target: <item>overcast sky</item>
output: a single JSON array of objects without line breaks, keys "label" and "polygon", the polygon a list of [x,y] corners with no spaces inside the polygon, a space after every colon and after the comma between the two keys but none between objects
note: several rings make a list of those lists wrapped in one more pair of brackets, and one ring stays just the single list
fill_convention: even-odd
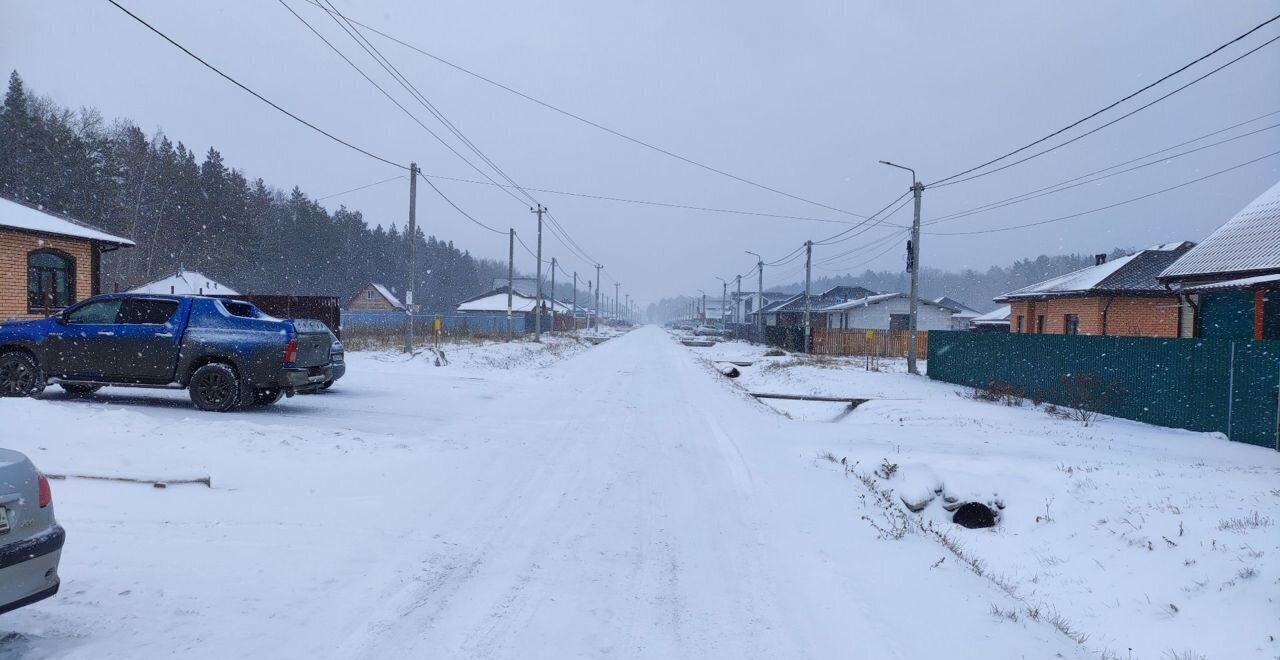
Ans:
[{"label": "overcast sky", "polygon": [[[928,183],[1011,150],[1125,95],[1270,17],[1279,9],[1273,0],[1181,0],[1042,2],[773,2],[734,0],[617,3],[582,0],[509,3],[334,0],[340,11],[446,59],[611,128],[749,179],[847,211],[869,215],[906,190],[909,174],[877,164],[882,158],[913,166]],[[587,253],[641,302],[706,288],[753,267],[750,249],[773,259],[839,231],[856,218],[754,188],[658,154],[548,110],[371,34],[371,39],[452,122],[523,187],[828,219],[822,222],[698,212],[536,193]],[[197,64],[106,2],[0,0],[0,68],[19,71],[31,88],[67,106],[91,105],[181,140],[201,156],[212,145],[245,174],[319,197],[394,176],[395,169],[340,146],[274,111]],[[476,179],[479,175],[397,109],[291,15],[277,0],[189,2],[121,0],[122,4],[266,97],[336,135],[400,163],[416,160],[427,174]],[[1155,106],[1057,152],[982,179],[925,192],[923,218],[933,218],[1036,189],[1280,109],[1279,42]],[[1043,253],[1091,252],[1202,238],[1280,177],[1280,156],[1166,194],[1092,215],[1015,231],[967,236],[925,235],[921,261],[946,269],[981,268]],[[1081,188],[942,224],[936,231],[979,230],[1054,218],[1145,194],[1280,150],[1280,128]],[[903,267],[902,229],[883,225],[848,242],[815,248],[815,262],[862,247],[815,270],[815,277],[837,271]],[[532,247],[536,221],[527,208],[492,186],[440,181],[442,190],[477,219],[503,230],[512,226]],[[478,228],[420,185],[417,216],[425,230],[482,256],[506,259],[506,238]],[[286,1],[435,131],[444,132],[319,9],[303,0]],[[370,223],[405,224],[408,182],[397,181],[321,202],[361,210]],[[1280,21],[1142,98],[1148,101],[1280,33]],[[587,278],[589,265],[546,234],[543,252]],[[766,270],[766,284],[794,282],[804,275],[801,260]],[[1280,123],[1279,113],[1216,139]],[[518,249],[517,266],[532,271],[533,260]],[[909,205],[887,222],[910,223]]]}]

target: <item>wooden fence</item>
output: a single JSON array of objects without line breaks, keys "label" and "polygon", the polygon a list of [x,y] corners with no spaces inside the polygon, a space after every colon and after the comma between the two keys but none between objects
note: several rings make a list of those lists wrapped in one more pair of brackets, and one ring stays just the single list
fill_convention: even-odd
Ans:
[{"label": "wooden fence", "polygon": [[[907,355],[909,332],[859,329],[836,329],[814,328],[812,332],[812,354],[837,355],[893,357],[903,357]],[[922,357],[928,353],[928,331],[917,331],[917,354]]]}]

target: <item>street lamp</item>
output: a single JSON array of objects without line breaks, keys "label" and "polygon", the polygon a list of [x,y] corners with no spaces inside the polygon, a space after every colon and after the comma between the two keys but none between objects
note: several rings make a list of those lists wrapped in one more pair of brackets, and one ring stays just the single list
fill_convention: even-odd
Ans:
[{"label": "street lamp", "polygon": [[911,240],[908,245],[908,269],[910,273],[909,324],[908,351],[907,360],[909,373],[918,375],[917,360],[918,349],[917,345],[918,291],[918,276],[920,268],[919,252],[920,248],[920,222],[922,193],[925,187],[918,179],[914,169],[882,160],[879,163],[910,172],[913,182],[911,188],[914,199],[914,215]]}]

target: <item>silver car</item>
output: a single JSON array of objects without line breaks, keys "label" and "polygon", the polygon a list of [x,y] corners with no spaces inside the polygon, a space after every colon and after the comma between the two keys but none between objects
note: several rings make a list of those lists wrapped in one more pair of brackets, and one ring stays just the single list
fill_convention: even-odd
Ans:
[{"label": "silver car", "polygon": [[0,614],[40,601],[57,593],[61,582],[57,570],[66,533],[55,519],[49,482],[22,453],[0,448]]}]

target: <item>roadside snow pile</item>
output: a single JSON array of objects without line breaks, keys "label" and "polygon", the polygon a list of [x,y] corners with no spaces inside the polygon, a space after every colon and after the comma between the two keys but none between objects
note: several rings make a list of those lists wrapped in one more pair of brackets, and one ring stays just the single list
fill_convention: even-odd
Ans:
[{"label": "roadside snow pile", "polygon": [[[1010,595],[1018,607],[994,607],[1000,619],[1022,626],[1047,624],[1102,657],[1158,658],[1189,649],[1213,658],[1274,658],[1280,655],[1277,608],[1280,580],[1280,456],[1272,450],[1229,442],[1217,434],[1192,433],[1099,416],[1090,426],[1047,414],[1043,409],[973,400],[955,387],[900,373],[869,373],[857,365],[804,364],[770,369],[747,368],[736,382],[767,390],[863,397],[872,399],[833,425],[825,437],[797,439],[819,455],[830,455],[878,506],[879,514],[866,520],[883,540],[918,534],[937,542],[940,550]],[[975,522],[990,529],[967,529],[954,522],[960,513]]]},{"label": "roadside snow pile", "polygon": [[411,357],[400,352],[387,351],[368,354],[374,361],[391,364],[413,362],[457,369],[496,369],[500,370],[541,369],[578,354],[592,346],[575,335],[544,335],[541,343],[528,338],[521,338],[511,342],[499,341],[455,342],[442,344],[439,348],[423,347],[416,350]]}]

